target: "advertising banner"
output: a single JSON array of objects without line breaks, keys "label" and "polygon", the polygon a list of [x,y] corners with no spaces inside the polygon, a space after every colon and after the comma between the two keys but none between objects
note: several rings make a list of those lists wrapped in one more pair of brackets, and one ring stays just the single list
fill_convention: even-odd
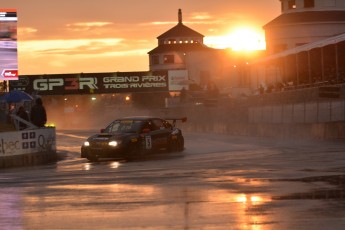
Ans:
[{"label": "advertising banner", "polygon": [[0,80],[18,80],[18,74],[17,41],[17,13],[15,9],[0,9]]},{"label": "advertising banner", "polygon": [[10,90],[20,90],[30,94],[36,93],[40,95],[55,95],[78,94],[96,94],[119,93],[151,92],[160,92],[169,90],[168,81],[168,76],[167,71],[161,71],[159,72],[123,72],[101,73],[62,74],[46,75],[37,75],[19,76],[18,81],[11,81],[9,86]]},{"label": "advertising banner", "polygon": [[43,128],[41,129],[29,130],[25,131],[9,132],[0,132],[0,157],[11,156],[17,155],[34,153],[46,151],[56,151],[56,139],[55,128]]},{"label": "advertising banner", "polygon": [[181,91],[183,87],[184,88],[187,90],[189,89],[190,80],[188,80],[188,70],[169,70],[168,77],[169,75],[169,91]]}]

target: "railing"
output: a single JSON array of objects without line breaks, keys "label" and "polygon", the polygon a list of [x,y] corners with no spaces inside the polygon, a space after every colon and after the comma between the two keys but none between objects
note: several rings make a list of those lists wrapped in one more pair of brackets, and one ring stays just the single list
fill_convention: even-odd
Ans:
[{"label": "railing", "polygon": [[[11,117],[14,123],[16,130],[28,130],[37,129],[38,127],[31,123],[25,120],[18,116],[13,114],[12,116],[11,114]],[[27,125],[26,126],[25,128],[21,128],[20,125],[20,123]]]}]

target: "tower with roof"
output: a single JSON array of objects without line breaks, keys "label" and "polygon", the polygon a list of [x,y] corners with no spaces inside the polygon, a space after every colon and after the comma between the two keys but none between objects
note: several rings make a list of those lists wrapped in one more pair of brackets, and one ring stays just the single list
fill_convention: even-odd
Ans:
[{"label": "tower with roof", "polygon": [[214,76],[220,77],[219,68],[221,65],[220,60],[224,55],[224,50],[215,49],[209,47],[204,44],[204,35],[184,25],[182,15],[182,10],[178,9],[178,21],[177,25],[157,37],[158,41],[158,46],[152,50],[148,52],[149,56],[149,67],[150,71],[173,70],[186,70],[188,73],[188,78],[200,86],[206,85],[210,80],[214,80]]}]

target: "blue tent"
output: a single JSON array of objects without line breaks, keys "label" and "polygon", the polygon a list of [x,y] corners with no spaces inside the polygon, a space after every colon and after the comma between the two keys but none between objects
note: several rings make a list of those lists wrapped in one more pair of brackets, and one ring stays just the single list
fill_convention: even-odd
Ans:
[{"label": "blue tent", "polygon": [[8,92],[3,95],[0,97],[0,101],[5,101],[7,103],[18,103],[24,100],[33,100],[33,97],[23,91],[18,90],[14,90],[9,92]]}]

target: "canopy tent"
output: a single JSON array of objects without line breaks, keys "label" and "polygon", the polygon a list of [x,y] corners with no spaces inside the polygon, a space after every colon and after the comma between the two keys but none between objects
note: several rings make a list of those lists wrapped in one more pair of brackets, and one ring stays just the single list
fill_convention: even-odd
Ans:
[{"label": "canopy tent", "polygon": [[17,90],[13,90],[11,91],[6,93],[0,97],[0,101],[5,101],[7,103],[18,103],[25,100],[33,100],[33,98],[32,96],[28,94],[23,91]]}]

